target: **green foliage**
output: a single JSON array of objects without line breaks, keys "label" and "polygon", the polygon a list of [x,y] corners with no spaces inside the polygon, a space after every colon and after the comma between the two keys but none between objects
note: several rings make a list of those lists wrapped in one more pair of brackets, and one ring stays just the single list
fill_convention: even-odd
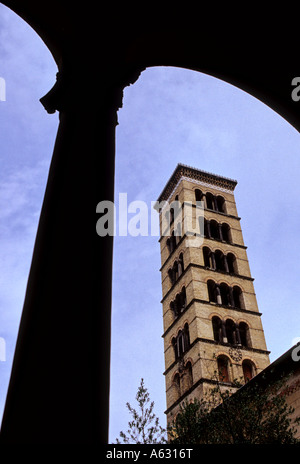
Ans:
[{"label": "green foliage", "polygon": [[168,429],[171,443],[177,444],[294,444],[300,442],[294,437],[296,430],[294,424],[299,424],[300,417],[293,422],[290,416],[294,412],[293,408],[287,405],[282,381],[278,381],[268,388],[262,388],[255,384],[252,388],[240,388],[234,395],[231,390],[225,389],[218,381],[200,401],[196,400],[192,403],[183,405],[173,424]]},{"label": "green foliage", "polygon": [[126,403],[127,408],[132,416],[132,420],[128,424],[129,428],[126,435],[122,430],[120,433],[120,437],[123,441],[121,442],[116,438],[116,444],[126,443],[124,444],[149,444],[166,443],[165,434],[166,431],[159,425],[159,420],[153,412],[154,406],[154,401],[150,402],[150,396],[147,388],[145,388],[143,379],[142,378],[136,396],[136,400],[138,404],[139,411],[133,408],[130,403]]}]

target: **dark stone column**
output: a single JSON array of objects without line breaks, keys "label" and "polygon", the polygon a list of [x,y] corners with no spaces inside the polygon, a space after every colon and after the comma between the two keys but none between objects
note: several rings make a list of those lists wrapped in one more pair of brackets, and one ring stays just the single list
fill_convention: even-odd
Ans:
[{"label": "dark stone column", "polygon": [[228,342],[227,336],[226,329],[225,321],[223,319],[221,324],[222,330],[222,334],[223,342],[226,343]]},{"label": "dark stone column", "polygon": [[223,241],[224,241],[223,236],[222,228],[222,224],[220,223],[218,223],[219,235],[220,240]]},{"label": "dark stone column", "polygon": [[228,287],[228,296],[229,304],[231,307],[235,307],[233,292],[233,288],[232,287]]},{"label": "dark stone column", "polygon": [[206,225],[207,223],[207,232],[208,238],[211,238],[211,231],[210,222],[208,219]]},{"label": "dark stone column", "polygon": [[15,353],[1,431],[1,443],[50,444],[99,444],[108,442],[111,300],[111,289],[113,236],[99,237],[96,233],[96,205],[102,200],[114,200],[114,189],[115,127],[117,123],[117,110],[122,104],[122,88],[132,82],[126,75],[122,80],[113,73],[105,78],[94,78],[93,74],[82,77],[77,70],[60,72],[55,86],[41,101],[49,113],[60,111],[60,121],[47,183],[36,239]]},{"label": "dark stone column", "polygon": [[217,283],[215,287],[216,303],[218,304],[222,304],[222,301],[220,288],[218,284]]},{"label": "dark stone column", "polygon": [[213,252],[210,253],[211,263],[211,268],[214,270],[216,270],[216,266],[215,253]]},{"label": "dark stone column", "polygon": [[225,272],[229,273],[229,269],[227,257],[224,253],[223,258],[224,268]]},{"label": "dark stone column", "polygon": [[241,340],[239,327],[238,323],[235,323],[235,330],[237,342],[238,345],[241,345]]}]

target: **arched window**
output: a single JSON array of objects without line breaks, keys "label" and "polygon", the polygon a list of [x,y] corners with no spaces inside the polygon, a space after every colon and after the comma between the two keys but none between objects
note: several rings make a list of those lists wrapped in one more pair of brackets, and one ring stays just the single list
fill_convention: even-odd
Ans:
[{"label": "arched window", "polygon": [[214,281],[210,280],[208,280],[207,283],[208,291],[209,301],[212,302],[217,303],[216,289],[216,285]]},{"label": "arched window", "polygon": [[216,270],[220,271],[224,271],[225,270],[224,261],[224,256],[221,250],[216,250],[214,254]]},{"label": "arched window", "polygon": [[210,232],[211,238],[220,240],[219,228],[218,224],[215,220],[211,220],[210,223]]},{"label": "arched window", "polygon": [[209,267],[207,268],[212,268],[210,260],[211,250],[207,247],[203,247],[203,252],[204,266]]},{"label": "arched window", "polygon": [[166,242],[169,253],[173,252],[172,251],[171,244],[171,240],[169,237]]},{"label": "arched window", "polygon": [[189,328],[187,323],[186,323],[183,330],[179,330],[179,331],[176,337],[173,337],[172,341],[173,349],[174,347],[175,360],[176,360],[180,357],[189,349],[190,345]]},{"label": "arched window", "polygon": [[173,300],[170,304],[170,308],[172,311],[175,317],[177,317],[178,314],[177,311],[176,305],[174,301]]},{"label": "arched window", "polygon": [[225,324],[227,341],[229,344],[236,345],[237,343],[236,331],[236,327],[234,321],[230,319],[227,319]]},{"label": "arched window", "polygon": [[184,351],[188,350],[190,346],[190,342],[189,327],[187,322],[184,327]]},{"label": "arched window", "polygon": [[221,230],[223,242],[224,241],[228,243],[232,243],[230,228],[228,224],[224,223],[221,226]]},{"label": "arched window", "polygon": [[254,373],[255,369],[253,363],[249,360],[244,360],[242,364],[243,373],[245,382],[247,382],[253,378],[255,374]]},{"label": "arched window", "polygon": [[221,319],[217,316],[213,316],[212,321],[213,332],[214,340],[219,343],[222,343],[223,341],[222,328],[222,323]]},{"label": "arched window", "polygon": [[217,210],[220,212],[226,213],[225,203],[225,199],[221,196],[217,196],[216,199],[217,206]]},{"label": "arched window", "polygon": [[175,262],[172,269],[173,273],[173,276],[174,284],[178,278],[178,264],[176,260]]},{"label": "arched window", "polygon": [[249,347],[251,347],[250,333],[248,325],[244,322],[240,322],[239,327],[240,339],[242,346]]},{"label": "arched window", "polygon": [[175,303],[177,316],[180,315],[180,314],[182,310],[181,298],[179,293],[178,293],[175,298]]},{"label": "arched window", "polygon": [[173,337],[172,341],[172,345],[174,350],[175,360],[177,360],[179,355],[178,354],[177,338],[178,337]]},{"label": "arched window", "polygon": [[177,342],[178,356],[182,356],[185,350],[185,340],[184,333],[181,329],[178,333],[177,338]]},{"label": "arched window", "polygon": [[193,379],[192,366],[191,362],[187,362],[187,363],[185,367],[185,373],[186,379],[185,384],[186,390],[190,389],[192,387],[193,383]]},{"label": "arched window", "polygon": [[[209,222],[205,217],[204,220],[204,237],[206,238],[210,238],[210,226]],[[201,225],[201,220],[200,223]],[[200,221],[200,218],[199,219]]]},{"label": "arched window", "polygon": [[221,300],[221,304],[225,305],[229,305],[230,304],[229,293],[229,288],[227,284],[225,283],[221,283],[220,286]]},{"label": "arched window", "polygon": [[233,289],[233,299],[234,307],[241,309],[244,309],[242,294],[242,293],[241,289],[237,286],[234,286]]},{"label": "arched window", "polygon": [[168,273],[170,280],[172,286],[175,282],[174,274],[173,269],[173,268],[172,268],[168,270]]},{"label": "arched window", "polygon": [[174,234],[174,231],[172,231],[172,233],[170,237],[168,238],[166,243],[168,248],[168,250],[170,254],[175,250],[176,246],[176,238]]},{"label": "arched window", "polygon": [[175,300],[170,303],[170,307],[173,312],[175,317],[177,317],[182,313],[185,308],[187,304],[186,297],[186,290],[183,286],[181,292],[176,295]]},{"label": "arched window", "polygon": [[174,235],[175,233],[175,247],[179,243],[182,237],[182,224],[179,220],[177,223],[175,223],[174,228],[176,224]]},{"label": "arched window", "polygon": [[208,192],[206,194],[206,204],[208,209],[215,210],[214,195],[212,193]]},{"label": "arched window", "polygon": [[184,270],[183,256],[182,252],[179,256],[178,265],[178,277],[182,274]]},{"label": "arched window", "polygon": [[217,358],[218,373],[219,379],[222,382],[228,382],[230,381],[229,370],[229,359],[225,356],[222,355]]},{"label": "arched window", "polygon": [[236,258],[233,253],[228,253],[226,256],[227,264],[228,268],[228,272],[234,274],[238,274],[236,259]]},{"label": "arched window", "polygon": [[179,399],[180,395],[181,397],[180,381],[180,377],[178,373],[176,373],[173,380],[173,384],[174,394],[175,400]]},{"label": "arched window", "polygon": [[195,191],[195,200],[198,201],[202,201],[203,194],[201,190],[197,189]]},{"label": "arched window", "polygon": [[183,287],[180,294],[181,309],[184,310],[187,304],[186,295],[186,291],[185,287]]}]

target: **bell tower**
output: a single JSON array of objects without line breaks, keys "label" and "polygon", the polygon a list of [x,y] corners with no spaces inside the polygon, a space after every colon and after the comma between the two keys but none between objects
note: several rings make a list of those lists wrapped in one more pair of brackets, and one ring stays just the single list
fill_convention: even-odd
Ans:
[{"label": "bell tower", "polygon": [[[234,197],[237,181],[202,171],[179,163],[158,199],[158,207],[160,214],[160,233],[162,300],[164,333],[165,377],[167,408],[166,412],[168,422],[174,418],[183,400],[191,401],[195,398],[201,398],[206,390],[217,381],[226,388],[231,387],[234,379],[241,379],[245,382],[269,365],[269,353],[267,349],[261,319],[261,314],[258,309],[253,283]],[[189,225],[198,223],[199,227],[188,230]],[[166,229],[166,219],[171,225]]]}]

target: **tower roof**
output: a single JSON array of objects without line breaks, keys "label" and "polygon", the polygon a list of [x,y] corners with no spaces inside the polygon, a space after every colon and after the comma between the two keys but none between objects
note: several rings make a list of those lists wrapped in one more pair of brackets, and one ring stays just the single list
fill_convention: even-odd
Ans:
[{"label": "tower roof", "polygon": [[233,191],[236,185],[237,185],[237,181],[226,177],[221,176],[198,169],[181,163],[179,163],[165,186],[158,199],[158,202],[168,199],[181,178],[184,177],[188,179],[194,180],[222,188]]}]

